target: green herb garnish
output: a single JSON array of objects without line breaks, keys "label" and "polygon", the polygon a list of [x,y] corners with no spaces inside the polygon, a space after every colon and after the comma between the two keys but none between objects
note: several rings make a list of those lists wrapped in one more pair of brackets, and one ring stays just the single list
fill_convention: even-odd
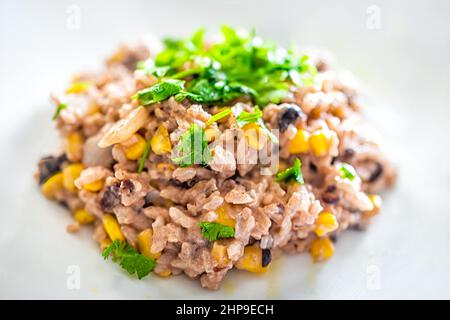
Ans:
[{"label": "green herb garnish", "polygon": [[130,274],[137,274],[138,278],[141,279],[149,274],[153,270],[156,265],[156,261],[145,256],[141,254],[134,249],[130,246],[124,241],[114,240],[108,247],[104,249],[102,255],[106,261],[111,255],[113,261],[119,263],[122,268],[126,270]]},{"label": "green herb garnish", "polygon": [[[243,97],[252,100],[256,104],[264,106],[271,102],[278,103],[288,95],[292,86],[311,85],[317,71],[314,65],[306,55],[301,55],[296,48],[285,50],[279,47],[272,42],[262,40],[253,32],[243,34],[228,26],[222,26],[223,40],[205,47],[204,34],[204,29],[198,30],[192,37],[185,39],[164,39],[164,49],[154,59],[139,63],[137,67],[162,79],[189,79],[184,89],[180,87],[176,95],[177,100],[189,99],[194,102],[210,105],[223,104]],[[151,103],[155,101],[152,96],[147,101]]]},{"label": "green herb garnish", "polygon": [[239,127],[242,127],[248,124],[252,123],[256,123],[262,130],[274,143],[278,143],[279,142],[277,137],[267,128],[262,118],[263,113],[261,109],[257,106],[255,106],[253,112],[249,113],[251,112],[242,111],[236,118],[237,123]]},{"label": "green herb garnish", "polygon": [[348,180],[352,181],[356,178],[357,174],[354,168],[354,167],[347,163],[342,162],[340,168],[339,167],[341,177],[345,179],[350,179]]},{"label": "green herb garnish", "polygon": [[177,146],[178,156],[173,158],[172,157],[172,161],[180,166],[180,167],[184,167],[196,164],[206,165],[209,162],[211,155],[205,135],[205,132],[203,128],[196,124],[191,124],[190,128],[185,133],[181,135],[180,140]]},{"label": "green herb garnish", "polygon": [[156,67],[153,59],[149,59],[145,61],[139,61],[136,65],[136,69],[138,70],[142,70],[148,75],[152,75],[157,77],[160,78],[164,77],[170,69],[171,68],[167,66],[165,67]]},{"label": "green herb garnish", "polygon": [[205,125],[207,126],[212,124],[212,123],[216,122],[221,119],[226,117],[232,113],[232,109],[231,108],[227,108],[221,111],[216,114],[212,115],[210,119],[207,121]]},{"label": "green herb garnish", "polygon": [[149,154],[151,146],[151,139],[149,139],[146,143],[146,145],[143,153],[139,161],[138,172],[139,173],[141,173],[143,170],[145,164],[145,160],[146,160]]},{"label": "green herb garnish", "polygon": [[276,181],[279,182],[287,182],[291,180],[293,180],[299,183],[300,184],[304,184],[304,181],[301,169],[301,160],[297,158],[296,158],[293,166],[288,168],[283,171],[278,173],[276,176]]},{"label": "green herb garnish", "polygon": [[180,80],[171,79],[167,79],[148,88],[138,91],[133,97],[133,99],[137,99],[141,105],[147,105],[163,101],[183,91],[184,85],[184,81]]},{"label": "green herb garnish", "polygon": [[237,123],[239,127],[242,127],[248,124],[252,123],[256,123],[262,118],[263,114],[262,110],[257,106],[255,106],[253,112],[242,111],[236,118]]},{"label": "green herb garnish", "polygon": [[54,115],[52,116],[52,120],[56,120],[58,118],[61,111],[67,108],[67,104],[63,103],[59,103],[56,110],[55,111]]},{"label": "green herb garnish", "polygon": [[203,238],[204,238],[210,241],[215,241],[221,239],[234,237],[235,233],[235,231],[233,227],[224,225],[218,223],[212,222],[200,222],[199,225],[200,226]]}]

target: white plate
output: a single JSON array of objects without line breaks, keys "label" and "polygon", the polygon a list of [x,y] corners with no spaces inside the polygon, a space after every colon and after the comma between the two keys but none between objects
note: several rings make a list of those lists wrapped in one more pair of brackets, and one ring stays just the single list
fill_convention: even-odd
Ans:
[{"label": "white plate", "polygon": [[[90,1],[2,1],[0,5],[0,141],[2,177],[0,181],[0,298],[118,298],[122,299],[203,298],[450,298],[450,218],[448,200],[450,193],[449,117],[450,67],[450,5],[448,1],[418,4],[405,1],[378,1],[378,7],[369,7],[373,1],[318,2],[280,1],[135,1],[126,4],[110,3],[103,5]],[[201,289],[198,283],[183,276],[167,279],[151,276],[141,281],[128,277],[114,263],[104,262],[88,231],[72,236],[64,231],[70,219],[65,210],[42,198],[32,178],[37,160],[56,146],[58,141],[51,121],[52,107],[47,100],[49,92],[63,88],[73,72],[82,69],[98,68],[103,57],[110,53],[116,44],[153,32],[158,35],[185,35],[199,26],[216,27],[222,22],[245,27],[255,26],[261,35],[286,44],[294,38],[303,44],[331,49],[340,65],[353,71],[369,88],[370,97],[367,118],[382,134],[400,170],[400,177],[396,189],[387,194],[382,213],[367,232],[348,232],[338,240],[335,256],[325,264],[313,264],[307,254],[280,258],[267,275],[257,276],[241,272],[231,272],[220,291],[212,292]],[[67,287],[69,266],[79,266],[82,287],[72,290]],[[380,30],[367,28],[367,18],[380,11]],[[73,28],[73,14],[81,10],[80,29]]]}]

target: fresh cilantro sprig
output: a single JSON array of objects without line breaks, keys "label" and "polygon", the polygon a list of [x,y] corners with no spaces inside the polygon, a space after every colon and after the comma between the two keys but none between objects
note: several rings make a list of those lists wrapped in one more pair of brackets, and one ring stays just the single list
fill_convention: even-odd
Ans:
[{"label": "fresh cilantro sprig", "polygon": [[357,174],[354,168],[354,167],[347,163],[343,162],[341,164],[339,169],[341,177],[348,180],[352,181],[356,178]]},{"label": "fresh cilantro sprig", "polygon": [[177,156],[172,158],[172,161],[177,164],[181,167],[184,167],[196,164],[205,165],[209,162],[211,155],[205,135],[205,132],[203,128],[196,124],[192,124],[188,130],[180,136],[180,140],[176,148],[178,153]]},{"label": "fresh cilantro sprig", "polygon": [[253,112],[249,112],[245,111],[240,112],[238,116],[236,117],[236,121],[239,127],[243,127],[247,124],[254,123],[256,123],[262,118],[263,114],[262,110],[257,106],[255,106]]},{"label": "fresh cilantro sprig", "polygon": [[204,238],[210,241],[215,241],[221,239],[230,238],[234,237],[235,233],[235,231],[233,227],[224,225],[214,222],[200,222],[199,225],[200,226],[203,238]]},{"label": "fresh cilantro sprig", "polygon": [[151,145],[151,139],[149,139],[146,143],[146,145],[143,153],[139,161],[138,172],[139,173],[141,173],[143,171],[145,163],[145,161],[148,157],[150,151]]},{"label": "fresh cilantro sprig", "polygon": [[188,81],[185,86],[176,96],[177,100],[189,99],[194,102],[210,105],[227,103],[242,97],[253,100],[256,105],[264,106],[271,102],[278,103],[289,94],[292,86],[308,85],[312,84],[317,71],[314,65],[306,55],[301,55],[295,47],[285,50],[268,41],[263,41],[253,32],[243,34],[228,26],[222,26],[223,40],[212,44],[205,45],[204,34],[204,29],[198,30],[192,37],[185,39],[164,39],[165,48],[152,60],[138,64],[138,68],[161,79],[184,79]]},{"label": "fresh cilantro sprig", "polygon": [[207,126],[212,124],[213,123],[218,121],[228,116],[232,113],[232,109],[230,108],[225,108],[225,109],[211,116],[211,118],[207,121],[205,125]]},{"label": "fresh cilantro sprig", "polygon": [[184,87],[184,80],[168,79],[163,81],[145,89],[138,91],[133,97],[133,99],[137,99],[141,105],[147,105],[163,101],[183,91]]},{"label": "fresh cilantro sprig", "polygon": [[136,69],[144,71],[147,75],[152,75],[158,77],[156,78],[161,78],[165,76],[171,68],[168,66],[159,67],[155,66],[155,64],[154,60],[150,58],[144,61],[139,61],[136,65]]},{"label": "fresh cilantro sprig", "polygon": [[288,168],[283,171],[279,172],[276,176],[276,181],[279,182],[287,182],[293,180],[300,184],[304,184],[304,181],[301,169],[301,160],[297,158],[296,158],[293,166]]},{"label": "fresh cilantro sprig", "polygon": [[278,143],[279,142],[277,137],[267,128],[262,118],[263,114],[262,110],[257,106],[255,106],[253,112],[249,112],[245,111],[240,112],[238,116],[236,117],[236,121],[239,127],[242,127],[248,124],[254,123],[258,125],[261,129],[274,143]]},{"label": "fresh cilantro sprig", "polygon": [[149,274],[153,270],[156,265],[156,261],[145,256],[139,253],[124,241],[114,240],[108,247],[104,249],[102,255],[106,261],[111,255],[113,261],[119,263],[122,268],[126,270],[130,274],[136,274],[139,279],[141,279]]},{"label": "fresh cilantro sprig", "polygon": [[58,118],[61,111],[67,108],[67,104],[63,103],[59,103],[57,107],[53,116],[52,115],[52,120],[56,120]]}]

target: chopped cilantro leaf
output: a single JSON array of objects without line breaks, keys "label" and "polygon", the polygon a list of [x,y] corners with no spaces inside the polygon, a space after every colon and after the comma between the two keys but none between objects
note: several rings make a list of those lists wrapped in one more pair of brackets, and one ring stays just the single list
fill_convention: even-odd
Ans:
[{"label": "chopped cilantro leaf", "polygon": [[61,111],[67,108],[67,104],[61,103],[59,103],[57,107],[53,116],[52,115],[52,120],[56,120],[58,118]]},{"label": "chopped cilantro leaf", "polygon": [[151,146],[151,139],[149,139],[146,143],[146,145],[143,153],[139,161],[138,173],[140,173],[143,171],[145,163],[145,161],[147,158],[149,154]]},{"label": "chopped cilantro leaf", "polygon": [[147,105],[163,101],[170,97],[175,95],[182,91],[184,86],[184,81],[180,80],[171,79],[167,79],[148,88],[138,91],[133,98],[138,100],[142,105]]},{"label": "chopped cilantro leaf", "polygon": [[212,115],[211,117],[206,123],[207,126],[210,125],[215,122],[219,121],[219,120],[228,116],[232,113],[232,109],[231,108],[227,108],[221,111],[216,114]]},{"label": "chopped cilantro leaf", "polygon": [[357,174],[354,168],[350,164],[342,162],[340,168],[339,167],[341,177],[345,179],[349,179],[351,181],[355,179],[357,175]]},{"label": "chopped cilantro leaf", "polygon": [[130,274],[136,274],[140,280],[141,279],[149,274],[153,270],[156,265],[156,261],[147,257],[143,255],[138,252],[124,241],[115,240],[106,248],[104,250],[102,254],[105,260],[112,256],[112,260],[119,263],[122,268],[126,270]]},{"label": "chopped cilantro leaf", "polygon": [[287,182],[291,180],[293,180],[301,184],[304,184],[304,181],[301,169],[301,160],[297,158],[296,158],[293,166],[288,168],[283,171],[279,172],[276,176],[276,181],[279,182]]},{"label": "chopped cilantro leaf", "polygon": [[228,226],[213,222],[200,222],[199,225],[201,229],[202,235],[204,238],[210,241],[215,241],[221,239],[234,237],[235,231],[233,227]]},{"label": "chopped cilantro leaf", "polygon": [[172,159],[172,161],[182,167],[190,166],[196,164],[206,165],[209,162],[211,155],[205,135],[205,130],[196,124],[192,124],[188,130],[183,134],[181,135],[180,140],[177,146],[177,151],[178,155]]}]

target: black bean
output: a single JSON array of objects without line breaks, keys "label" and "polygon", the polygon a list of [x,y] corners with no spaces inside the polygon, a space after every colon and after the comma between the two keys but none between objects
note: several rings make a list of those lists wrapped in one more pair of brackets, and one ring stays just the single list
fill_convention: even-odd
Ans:
[{"label": "black bean", "polygon": [[194,178],[186,182],[188,187],[190,188],[194,186],[198,181],[199,179],[196,177],[194,177]]},{"label": "black bean", "polygon": [[142,207],[146,208],[154,204],[155,200],[158,199],[159,195],[160,194],[156,191],[154,190],[147,193],[144,198],[144,206]]},{"label": "black bean", "polygon": [[67,202],[63,200],[59,200],[61,201],[58,201],[58,205],[59,204],[63,207],[67,209],[69,208]]},{"label": "black bean", "polygon": [[383,166],[379,163],[377,161],[376,166],[375,170],[371,173],[371,174],[368,180],[369,183],[372,183],[379,179],[383,172]]},{"label": "black bean", "polygon": [[121,62],[126,68],[132,71],[134,71],[136,68],[137,63],[139,60],[139,58],[132,54],[130,54],[123,60]]},{"label": "black bean", "polygon": [[326,193],[322,195],[322,199],[325,203],[330,204],[335,204],[339,202],[339,196],[335,194],[331,193]]},{"label": "black bean", "polygon": [[299,108],[296,106],[290,106],[283,111],[278,120],[278,125],[281,132],[284,132],[290,124],[294,123],[297,119],[297,118],[301,116],[301,112]]},{"label": "black bean", "polygon": [[317,172],[317,167],[312,161],[311,163],[310,161],[309,166],[311,170],[311,171],[316,172]]},{"label": "black bean", "polygon": [[333,157],[330,164],[333,165],[334,165],[334,164],[337,159],[337,157]]},{"label": "black bean", "polygon": [[347,160],[353,157],[355,153],[354,149],[348,148],[344,150],[343,158]]},{"label": "black bean", "polygon": [[57,157],[53,156],[48,156],[44,157],[40,160],[38,164],[39,178],[39,183],[41,184],[43,183],[54,174],[59,171],[61,170],[61,164],[67,160],[65,154],[64,154]]},{"label": "black bean", "polygon": [[334,243],[338,242],[337,241],[337,236],[334,234],[333,234],[329,236],[330,240]]},{"label": "black bean", "polygon": [[262,267],[266,267],[270,263],[272,258],[271,251],[270,249],[262,249]]},{"label": "black bean", "polygon": [[366,227],[359,223],[355,223],[357,224],[354,224],[350,226],[349,227],[350,230],[359,231],[365,231],[366,229]]},{"label": "black bean", "polygon": [[129,179],[125,179],[127,180],[122,181],[121,186],[121,188],[127,191],[131,192],[133,191],[135,186],[134,186],[133,182]]},{"label": "black bean", "polygon": [[100,205],[103,211],[110,212],[111,212],[114,207],[120,203],[119,192],[119,187],[116,185],[110,185],[112,186],[107,186],[107,187],[100,200]]}]

